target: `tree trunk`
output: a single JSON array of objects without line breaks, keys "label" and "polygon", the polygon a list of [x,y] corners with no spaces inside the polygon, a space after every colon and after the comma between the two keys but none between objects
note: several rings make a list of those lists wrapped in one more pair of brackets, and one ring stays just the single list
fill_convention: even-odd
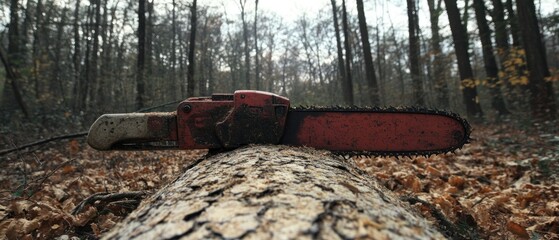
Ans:
[{"label": "tree trunk", "polygon": [[434,86],[436,97],[436,101],[438,106],[444,109],[449,108],[449,93],[447,81],[445,77],[445,63],[444,58],[442,52],[440,31],[439,24],[439,18],[442,12],[441,4],[442,0],[437,0],[437,4],[435,6],[435,0],[428,0],[428,6],[430,15],[431,31],[431,51],[433,55],[433,60],[432,64],[433,68]]},{"label": "tree trunk", "polygon": [[[10,21],[8,31],[8,54],[2,54],[4,49],[0,49],[2,58],[2,62],[5,68],[7,79],[10,84],[13,95],[24,115],[27,119],[29,115],[25,102],[24,102],[21,90],[18,84],[18,80],[17,71],[23,63],[22,55],[20,51],[22,48],[20,45],[22,39],[18,27],[19,23],[18,6],[18,0],[10,0]],[[9,95],[4,93],[2,97],[4,98]],[[5,92],[8,88],[5,88]]]},{"label": "tree trunk", "polygon": [[476,19],[478,27],[480,39],[482,44],[482,48],[485,71],[486,71],[487,85],[490,91],[491,97],[491,103],[494,110],[501,116],[510,114],[506,107],[500,88],[498,72],[499,71],[493,50],[491,38],[491,31],[486,19],[486,9],[483,0],[474,0],[473,4],[475,11]]},{"label": "tree trunk", "polygon": [[259,0],[255,0],[255,4],[254,23],[254,38],[255,58],[255,88],[256,90],[260,90],[260,80],[260,61],[259,57],[260,51],[259,53],[258,38],[258,32],[257,23],[258,17],[257,19],[258,13],[258,8]]},{"label": "tree trunk", "polygon": [[137,68],[136,89],[137,93],[136,98],[136,108],[141,109],[145,107],[145,55],[146,25],[145,27],[146,19],[145,15],[146,11],[146,0],[139,0],[138,17],[139,17],[138,32],[138,45]]},{"label": "tree trunk", "polygon": [[187,168],[185,173],[146,201],[133,213],[104,237],[104,239],[177,239],[181,238],[196,239],[268,239],[272,238],[285,239],[312,238],[345,239],[394,239],[403,238],[426,239],[444,239],[443,235],[413,210],[375,180],[356,167],[353,163],[325,152],[302,148],[294,148],[283,146],[253,146],[215,155],[208,158],[199,160]]},{"label": "tree trunk", "polygon": [[95,16],[95,21],[93,27],[93,31],[92,38],[93,43],[91,55],[91,61],[90,65],[91,69],[90,74],[90,78],[89,82],[90,86],[88,94],[90,100],[87,109],[91,109],[93,110],[97,108],[97,102],[102,101],[97,94],[97,90],[100,86],[99,80],[99,62],[100,42],[101,20],[101,0],[92,0],[91,3],[94,2],[95,8],[94,12]]},{"label": "tree trunk", "polygon": [[[492,16],[495,27],[495,42],[497,47],[497,51],[499,54],[504,56],[506,51],[508,51],[509,46],[506,21],[505,22],[504,6],[501,0],[492,0],[493,6]],[[500,58],[504,60],[504,57]]]},{"label": "tree trunk", "polygon": [[413,89],[413,100],[414,105],[420,106],[425,105],[424,96],[423,85],[420,73],[419,59],[420,51],[418,32],[418,18],[416,4],[415,0],[407,0],[408,25],[409,41],[409,51],[410,73],[412,81]]},{"label": "tree trunk", "polygon": [[508,15],[508,20],[510,27],[510,31],[512,38],[513,46],[516,47],[520,47],[522,46],[522,42],[520,36],[520,32],[518,24],[518,20],[516,16],[516,13],[513,8],[513,4],[512,0],[506,0],[506,7]]},{"label": "tree trunk", "polygon": [[[45,104],[45,100],[40,98],[44,91],[40,77],[43,75],[41,67],[44,53],[42,47],[42,40],[46,37],[41,36],[43,24],[43,14],[44,16],[42,0],[38,0],[36,5],[35,14],[35,28],[33,32],[32,55],[32,61],[33,65],[32,70],[32,77],[34,84],[35,100],[41,105]],[[43,111],[45,108],[44,106],[40,106],[41,115],[45,115]]]},{"label": "tree trunk", "polygon": [[467,37],[466,30],[462,24],[456,1],[452,0],[445,0],[445,4],[447,8],[447,13],[451,29],[458,65],[461,82],[464,103],[466,107],[468,117],[473,118],[480,118],[483,114],[478,99],[477,90],[470,61],[468,49],[469,46]]},{"label": "tree trunk", "polygon": [[103,8],[103,13],[101,17],[102,28],[100,33],[102,44],[100,47],[101,51],[100,55],[101,59],[98,84],[97,92],[96,94],[99,100],[95,110],[105,112],[109,108],[109,104],[107,104],[112,97],[112,89],[109,85],[109,79],[111,79],[110,73],[111,63],[110,59],[112,39],[110,39],[111,31],[111,25],[108,20],[109,15],[108,6],[108,0],[102,2]]},{"label": "tree trunk", "polygon": [[371,103],[374,107],[380,105],[380,99],[378,86],[374,68],[370,44],[369,40],[368,29],[365,15],[364,11],[363,0],[357,0],[358,17],[359,25],[360,32],[363,49],[365,68],[365,72],[368,86],[368,90]]},{"label": "tree trunk", "polygon": [[500,71],[502,72],[500,79],[501,84],[506,86],[507,94],[505,94],[508,101],[513,102],[519,98],[512,97],[511,92],[513,89],[510,83],[510,79],[505,70],[506,68],[504,63],[509,59],[510,48],[508,32],[507,27],[507,23],[505,19],[505,9],[502,0],[492,0],[493,6],[492,17],[495,27],[495,42],[497,49],[497,55],[499,62]]},{"label": "tree trunk", "polygon": [[[23,113],[26,118],[30,117],[29,116],[29,113],[27,109],[26,105],[23,99],[20,88],[18,83],[19,77],[17,73],[17,69],[14,69],[14,68],[9,61],[1,46],[0,47],[0,60],[2,63],[6,72],[6,77],[11,86],[12,92],[13,90],[14,97]],[[5,117],[9,117],[7,116],[2,116]]]},{"label": "tree trunk", "polygon": [[552,86],[552,82],[547,80],[550,76],[550,74],[547,62],[546,52],[544,47],[536,14],[534,0],[517,0],[518,19],[521,32],[522,40],[526,53],[527,63],[529,71],[529,86],[531,94],[530,99],[530,103],[532,110],[532,118],[539,120],[550,120],[556,118],[557,111],[555,102],[556,102]]},{"label": "tree trunk", "polygon": [[76,0],[75,5],[73,17],[74,17],[73,22],[73,32],[74,44],[73,48],[74,51],[72,56],[73,70],[73,76],[74,86],[72,99],[73,103],[73,110],[78,112],[82,104],[81,99],[83,92],[81,92],[82,87],[81,68],[81,49],[80,40],[81,42],[80,33],[80,13],[79,15],[80,7],[80,0]]},{"label": "tree trunk", "polygon": [[146,92],[144,102],[147,105],[151,105],[153,100],[160,98],[156,94],[160,93],[157,88],[161,81],[154,81],[154,75],[155,69],[154,58],[161,57],[154,52],[154,31],[155,17],[154,0],[146,0],[146,15],[145,34],[145,64],[144,81]]},{"label": "tree trunk", "polygon": [[244,82],[245,80],[245,86],[243,86],[247,89],[250,89],[250,56],[249,43],[248,28],[248,24],[246,18],[246,12],[245,8],[247,0],[239,0],[239,1],[241,8],[241,16],[243,32],[244,48],[244,57],[245,67],[244,65],[245,71],[245,76]]},{"label": "tree trunk", "polygon": [[345,68],[344,61],[342,44],[341,39],[339,23],[338,18],[338,10],[337,5],[335,0],[331,0],[332,9],[333,13],[333,18],[335,34],[336,38],[337,52],[338,70],[339,82],[343,85],[347,80],[346,70]]},{"label": "tree trunk", "polygon": [[176,69],[177,55],[177,24],[176,11],[177,5],[176,0],[172,0],[172,10],[171,25],[172,31],[171,29],[172,34],[171,45],[171,52],[170,56],[171,66],[171,75],[168,88],[170,91],[170,99],[174,100],[177,99],[177,78],[176,73],[177,73]]},{"label": "tree trunk", "polygon": [[60,101],[64,107],[69,107],[67,102],[67,98],[66,92],[64,88],[63,79],[62,75],[64,71],[62,64],[65,59],[62,58],[62,54],[64,41],[63,37],[64,33],[64,28],[66,24],[66,13],[68,10],[68,8],[62,8],[60,16],[60,21],[57,25],[57,30],[55,48],[56,48],[54,56],[54,66],[51,70],[50,88],[50,92],[59,97],[58,99],[55,99],[55,101]]},{"label": "tree trunk", "polygon": [[191,8],[191,27],[188,58],[187,81],[187,97],[193,97],[194,95],[195,82],[194,80],[195,58],[195,46],[196,40],[197,18],[197,0],[193,0]]},{"label": "tree trunk", "polygon": [[350,105],[354,105],[353,89],[352,70],[352,59],[353,59],[351,50],[350,37],[350,33],[347,12],[345,1],[346,0],[342,0],[342,24],[344,36],[345,61],[345,70],[346,76],[345,80],[342,84],[344,99],[345,104]]}]

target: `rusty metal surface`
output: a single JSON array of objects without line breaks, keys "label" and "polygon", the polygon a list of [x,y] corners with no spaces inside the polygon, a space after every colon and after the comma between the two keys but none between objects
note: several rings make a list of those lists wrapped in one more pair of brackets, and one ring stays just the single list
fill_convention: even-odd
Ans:
[{"label": "rusty metal surface", "polygon": [[289,99],[277,95],[255,91],[237,91],[234,96],[234,108],[228,114],[225,119],[217,124],[216,128],[218,136],[224,148],[233,148],[252,143],[265,144],[277,144],[282,136],[289,106]]},{"label": "rusty metal surface", "polygon": [[322,149],[326,149],[343,153],[351,153],[367,155],[425,155],[441,153],[455,150],[469,141],[470,127],[466,121],[455,114],[442,111],[416,108],[355,108],[325,107],[323,108],[300,108],[290,110],[284,136],[281,141],[282,144],[298,146],[307,146]]},{"label": "rusty metal surface", "polygon": [[273,144],[278,143],[282,135],[289,102],[287,98],[266,92],[242,90],[231,94],[215,94],[211,97],[199,98],[190,98],[180,104],[177,112],[178,134],[178,144],[181,149],[228,148],[236,147],[252,143],[266,143]]}]

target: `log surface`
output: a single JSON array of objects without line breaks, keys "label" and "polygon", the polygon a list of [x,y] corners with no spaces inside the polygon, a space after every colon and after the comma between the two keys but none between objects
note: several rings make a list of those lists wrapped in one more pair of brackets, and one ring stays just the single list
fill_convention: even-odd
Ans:
[{"label": "log surface", "polygon": [[250,146],[219,154],[200,160],[188,167],[184,174],[142,203],[140,207],[104,237],[104,239],[212,239],[234,238],[255,239],[304,239],[308,238],[337,239],[367,238],[380,239],[408,238],[415,239],[444,239],[443,235],[437,231],[435,227],[368,175],[358,169],[352,162],[326,152],[308,149],[272,145],[274,146]]}]

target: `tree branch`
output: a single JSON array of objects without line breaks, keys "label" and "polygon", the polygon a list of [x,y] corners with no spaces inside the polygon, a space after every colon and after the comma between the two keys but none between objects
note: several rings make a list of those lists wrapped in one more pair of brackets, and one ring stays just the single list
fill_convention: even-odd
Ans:
[{"label": "tree branch", "polygon": [[88,197],[81,202],[72,210],[71,214],[74,215],[78,214],[86,205],[89,205],[95,203],[96,201],[111,202],[119,201],[125,199],[135,199],[140,198],[145,195],[146,195],[146,192],[142,191],[131,191],[133,192],[111,193],[96,193]]},{"label": "tree branch", "polygon": [[0,156],[2,156],[8,154],[12,152],[17,151],[31,147],[44,144],[49,142],[66,139],[74,138],[78,138],[86,136],[89,132],[85,131],[84,132],[74,133],[73,134],[57,136],[42,140],[34,142],[17,147],[0,151]]}]

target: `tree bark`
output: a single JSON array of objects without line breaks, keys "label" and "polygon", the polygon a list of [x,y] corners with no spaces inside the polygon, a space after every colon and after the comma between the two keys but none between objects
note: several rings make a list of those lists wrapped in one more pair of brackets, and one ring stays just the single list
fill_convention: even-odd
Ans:
[{"label": "tree bark", "polygon": [[137,93],[136,98],[136,108],[139,109],[144,108],[145,104],[145,59],[146,51],[145,53],[146,27],[145,25],[146,21],[146,15],[145,17],[146,9],[146,0],[139,0],[138,16],[139,20],[138,29],[138,45],[137,68],[136,89]]},{"label": "tree bark", "polygon": [[412,81],[413,89],[413,98],[414,104],[420,106],[425,105],[424,96],[423,84],[421,79],[420,72],[419,60],[420,50],[418,32],[418,21],[417,9],[415,0],[407,0],[408,25],[409,41],[409,51],[410,73]]},{"label": "tree bark", "polygon": [[350,105],[354,105],[353,87],[352,72],[352,59],[353,59],[351,50],[349,26],[346,5],[344,0],[342,0],[342,27],[344,35],[345,62],[345,70],[346,76],[345,80],[342,84],[344,99],[345,104]]},{"label": "tree bark", "polygon": [[170,98],[173,99],[177,99],[177,87],[176,65],[177,59],[177,21],[176,12],[177,4],[176,0],[172,0],[172,10],[171,25],[172,31],[171,29],[172,34],[171,45],[171,52],[170,56],[171,66],[171,77],[169,86],[170,92]]},{"label": "tree bark", "polygon": [[187,81],[187,97],[194,97],[195,80],[194,82],[195,59],[195,46],[196,40],[197,18],[197,0],[193,0],[191,8],[191,27],[188,58]]},{"label": "tree bark", "polygon": [[[10,22],[8,28],[8,53],[4,53],[2,46],[0,46],[0,57],[5,69],[7,79],[10,84],[13,95],[24,115],[27,119],[30,116],[26,105],[24,101],[22,92],[18,82],[18,69],[23,63],[21,48],[22,38],[19,29],[18,0],[10,0]],[[1,97],[5,98],[8,94],[4,93]],[[8,87],[3,91],[7,91]],[[9,115],[6,112],[5,115]]]},{"label": "tree bark", "polygon": [[229,239],[237,238],[252,239],[289,239],[308,238],[349,239],[388,239],[403,238],[426,239],[444,239],[443,235],[413,210],[371,177],[360,170],[351,162],[324,152],[303,148],[295,148],[283,146],[252,146],[222,153],[200,160],[189,166],[183,175],[148,199],[133,213],[104,237],[104,239]]},{"label": "tree bark", "polygon": [[254,38],[255,58],[255,88],[256,90],[260,90],[260,80],[260,61],[259,57],[260,51],[259,53],[258,38],[258,27],[257,23],[258,19],[258,8],[259,0],[255,0],[255,4],[254,23],[254,30],[253,28],[254,34]]},{"label": "tree bark", "polygon": [[99,58],[100,46],[101,24],[101,0],[91,0],[90,3],[95,5],[94,16],[95,14],[95,21],[93,27],[93,31],[92,38],[93,43],[91,55],[91,61],[90,65],[91,69],[89,82],[90,86],[88,94],[90,99],[87,109],[96,109],[98,101],[102,101],[97,94],[97,90],[100,86],[99,71]]},{"label": "tree bark", "polygon": [[19,75],[18,77],[17,71],[10,63],[6,56],[5,57],[4,51],[0,45],[0,60],[2,63],[6,72],[6,76],[13,92],[15,100],[16,100],[25,117],[25,118],[29,118],[29,113],[28,111],[22,95],[21,90],[18,83]]},{"label": "tree bark", "polygon": [[341,39],[339,23],[338,18],[338,8],[335,0],[331,0],[332,9],[333,13],[333,18],[335,34],[336,38],[337,54],[338,70],[339,82],[343,85],[347,80],[346,81],[347,78],[346,71],[344,63],[343,51]]},{"label": "tree bark", "polygon": [[365,68],[365,72],[368,86],[368,90],[371,103],[374,107],[380,105],[380,98],[378,86],[374,68],[370,44],[369,39],[368,29],[365,15],[364,11],[363,0],[357,0],[358,17],[361,40],[363,48]]},{"label": "tree bark", "polygon": [[497,50],[497,55],[499,62],[500,71],[503,73],[500,78],[501,85],[505,85],[507,90],[507,94],[505,94],[507,100],[511,102],[515,100],[511,95],[512,87],[509,77],[505,74],[505,63],[509,58],[510,48],[507,23],[505,19],[505,8],[502,0],[492,0],[493,9],[492,12],[492,17],[495,27],[495,42]]},{"label": "tree bark", "polygon": [[75,5],[73,17],[73,34],[74,42],[72,59],[73,67],[73,76],[74,86],[72,99],[73,103],[73,110],[78,111],[82,105],[81,97],[83,93],[81,91],[83,83],[82,84],[81,69],[81,49],[80,40],[81,42],[80,33],[80,0],[76,0]]},{"label": "tree bark", "polygon": [[239,0],[240,5],[241,9],[241,16],[243,32],[244,48],[244,60],[245,64],[244,68],[245,76],[244,82],[245,80],[245,86],[243,86],[247,89],[250,89],[250,54],[249,43],[248,28],[248,24],[246,18],[246,12],[245,8],[246,4],[246,0]]},{"label": "tree bark", "polygon": [[456,1],[452,0],[445,0],[445,4],[447,8],[447,13],[451,29],[458,65],[461,82],[461,86],[463,95],[463,100],[466,107],[468,117],[473,118],[478,118],[483,116],[480,104],[478,99],[477,90],[470,61],[468,49],[469,46],[466,31],[461,21],[459,12],[457,6]]},{"label": "tree bark", "polygon": [[444,109],[449,108],[449,93],[447,81],[445,77],[445,64],[443,54],[442,55],[441,39],[439,23],[439,18],[442,12],[441,4],[443,0],[437,0],[435,5],[435,0],[427,0],[430,15],[431,31],[431,51],[433,55],[433,60],[432,64],[433,68],[434,86],[436,97],[436,101],[438,106]]},{"label": "tree bark", "polygon": [[527,63],[529,71],[529,86],[531,94],[530,98],[530,102],[533,118],[539,120],[550,120],[556,118],[557,111],[556,102],[551,81],[547,80],[550,76],[545,49],[543,43],[533,0],[516,0],[517,6],[519,26],[522,34],[522,40],[524,48],[526,52]]},{"label": "tree bark", "polygon": [[508,52],[509,44],[507,32],[507,25],[505,20],[505,16],[504,7],[502,0],[492,0],[493,6],[492,16],[495,27],[495,41],[497,48],[497,52],[503,55],[507,50]]},{"label": "tree bark", "polygon": [[[44,13],[43,8],[43,4],[41,0],[38,0],[36,5],[35,12],[35,28],[33,32],[32,55],[33,68],[32,73],[32,77],[34,84],[34,88],[35,98],[39,105],[43,105],[45,101],[40,99],[44,92],[40,78],[43,74],[41,67],[44,54],[42,47],[42,40],[46,37],[41,35],[44,31],[42,30],[43,24],[43,17]],[[39,109],[43,110],[46,107],[42,106]],[[44,112],[41,112],[41,115],[44,115]]]},{"label": "tree bark", "polygon": [[520,36],[520,32],[518,24],[518,19],[517,19],[515,10],[513,8],[513,4],[512,0],[506,0],[505,4],[508,15],[508,20],[510,27],[510,31],[512,38],[512,45],[515,47],[521,47],[522,45],[522,41]]},{"label": "tree bark", "polygon": [[483,58],[487,81],[487,85],[490,91],[491,97],[491,104],[494,110],[501,116],[511,114],[506,107],[500,88],[498,72],[499,72],[492,45],[491,36],[491,31],[486,19],[486,9],[483,0],[474,0],[473,2],[480,38],[482,45]]}]

